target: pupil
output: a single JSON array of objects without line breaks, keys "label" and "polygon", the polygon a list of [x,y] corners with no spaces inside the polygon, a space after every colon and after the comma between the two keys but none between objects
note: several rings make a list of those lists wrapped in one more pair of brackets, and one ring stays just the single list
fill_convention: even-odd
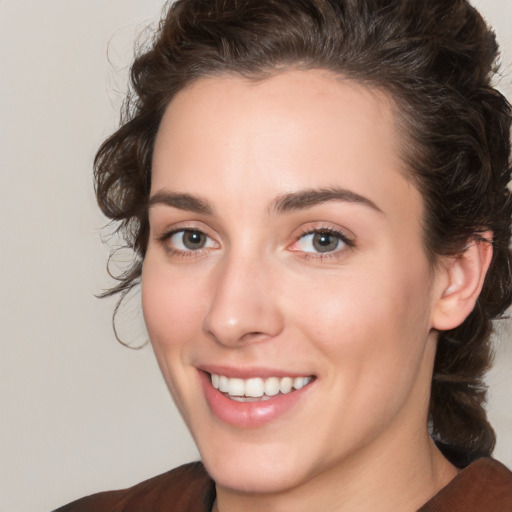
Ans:
[{"label": "pupil", "polygon": [[183,237],[183,242],[186,247],[193,250],[202,248],[205,244],[205,237],[203,233],[196,231],[187,231]]},{"label": "pupil", "polygon": [[338,244],[338,239],[332,235],[328,233],[319,233],[314,236],[313,240],[313,244],[315,248],[318,252],[328,252],[336,249]]}]

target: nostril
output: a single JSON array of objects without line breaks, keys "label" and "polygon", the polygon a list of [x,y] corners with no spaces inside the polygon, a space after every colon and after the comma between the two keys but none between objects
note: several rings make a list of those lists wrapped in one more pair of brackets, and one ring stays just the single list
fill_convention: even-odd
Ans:
[{"label": "nostril", "polygon": [[272,336],[266,333],[258,331],[243,333],[240,336],[240,332],[228,332],[226,331],[218,332],[208,329],[207,332],[215,342],[221,345],[236,347],[252,343],[256,343],[268,341]]},{"label": "nostril", "polygon": [[249,332],[241,337],[240,341],[243,342],[243,341],[250,342],[257,342],[261,341],[262,342],[267,340],[271,337],[269,335],[262,332]]}]

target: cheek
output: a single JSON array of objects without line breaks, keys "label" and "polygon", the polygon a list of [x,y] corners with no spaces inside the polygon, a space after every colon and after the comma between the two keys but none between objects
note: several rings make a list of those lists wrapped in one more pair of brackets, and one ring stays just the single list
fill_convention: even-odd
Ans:
[{"label": "cheek", "polygon": [[187,394],[192,390],[183,387],[183,382],[190,381],[190,368],[187,363],[188,357],[188,348],[198,340],[198,329],[201,330],[203,306],[198,298],[205,294],[199,280],[187,279],[178,273],[169,271],[168,265],[160,264],[148,252],[143,268],[141,284],[142,305],[145,323],[158,364],[174,401],[186,422],[188,422],[187,403],[190,399]]},{"label": "cheek", "polygon": [[402,265],[391,262],[383,272],[382,259],[379,266],[365,266],[364,273],[353,269],[345,275],[339,275],[332,279],[323,279],[316,282],[315,287],[308,283],[290,299],[290,307],[295,309],[294,317],[301,332],[306,333],[306,337],[314,342],[317,351],[340,370],[337,378],[349,379],[352,385],[358,382],[364,387],[378,388],[380,384],[395,382],[398,388],[406,379],[412,379],[422,359],[425,344],[429,333],[428,270],[420,266],[408,275],[404,274]]},{"label": "cheek", "polygon": [[381,274],[379,281],[369,274],[363,278],[355,276],[343,278],[343,285],[329,282],[318,283],[314,294],[296,293],[296,319],[299,329],[309,341],[311,346],[322,359],[327,388],[331,389],[337,405],[328,435],[338,438],[340,430],[346,432],[348,444],[362,432],[369,437],[380,431],[395,418],[413,395],[422,401],[425,393],[416,394],[417,378],[423,371],[425,347],[429,331],[426,310],[425,291],[419,284],[411,286],[408,279],[386,278]]},{"label": "cheek", "polygon": [[198,329],[202,327],[204,304],[200,299],[206,295],[201,279],[189,279],[178,272],[170,272],[168,265],[155,263],[149,254],[144,263],[141,282],[142,304],[145,323],[157,360],[169,386],[171,386],[170,379],[175,369],[171,371],[170,366],[179,366],[186,356],[185,348],[197,338]]},{"label": "cheek", "polygon": [[[309,283],[303,281],[303,289],[294,293],[289,302],[289,307],[295,310],[294,315],[302,330],[308,332],[311,338],[321,340],[326,347],[335,350],[355,349],[362,350],[366,345],[377,346],[379,343],[371,333],[378,333],[381,345],[389,331],[398,329],[403,325],[410,300],[408,288],[384,277],[377,278],[369,272],[364,273],[352,271],[344,275],[335,276],[331,279],[325,278]],[[356,347],[353,343],[357,339]]]}]

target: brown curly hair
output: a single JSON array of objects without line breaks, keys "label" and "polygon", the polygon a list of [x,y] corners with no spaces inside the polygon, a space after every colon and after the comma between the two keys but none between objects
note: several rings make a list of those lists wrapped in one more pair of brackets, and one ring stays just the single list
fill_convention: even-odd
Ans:
[{"label": "brown curly hair", "polygon": [[482,379],[490,365],[492,321],[501,316],[512,301],[511,254],[509,247],[512,203],[508,186],[511,171],[510,150],[511,106],[491,84],[498,53],[495,37],[477,11],[466,0],[179,0],[167,6],[151,44],[136,59],[131,69],[131,91],[127,98],[120,128],[102,144],[95,158],[95,184],[99,205],[106,216],[118,222],[118,231],[135,256],[131,268],[116,277],[119,283],[103,295],[121,294],[121,300],[139,281],[148,238],[148,199],[150,188],[153,145],[163,113],[175,94],[203,76],[234,74],[257,80],[291,67],[303,69],[322,68],[388,92],[395,101],[397,118],[401,126],[403,154],[410,176],[423,196],[426,207],[424,234],[426,251],[432,262],[439,255],[455,255],[463,252],[467,242],[487,230],[493,231],[493,259],[475,309],[459,327],[439,334],[430,405],[430,431],[437,443],[454,449],[448,456],[457,463],[453,453],[464,453],[467,461],[492,452],[496,438],[484,411],[486,388]]}]

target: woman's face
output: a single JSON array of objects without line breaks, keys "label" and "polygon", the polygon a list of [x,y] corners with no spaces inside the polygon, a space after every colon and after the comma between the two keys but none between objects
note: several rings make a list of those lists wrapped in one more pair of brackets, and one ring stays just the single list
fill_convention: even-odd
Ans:
[{"label": "woman's face", "polygon": [[249,492],[276,492],[312,481],[315,476],[392,451],[408,449],[426,433],[428,399],[435,344],[431,318],[437,280],[428,263],[422,243],[422,197],[402,173],[391,103],[385,95],[318,70],[286,72],[253,84],[235,76],[202,79],[176,96],[165,113],[155,144],[149,217],[150,234],[142,277],[142,295],[145,320],[157,359],[172,395],[196,441],[205,465],[219,486]]}]

